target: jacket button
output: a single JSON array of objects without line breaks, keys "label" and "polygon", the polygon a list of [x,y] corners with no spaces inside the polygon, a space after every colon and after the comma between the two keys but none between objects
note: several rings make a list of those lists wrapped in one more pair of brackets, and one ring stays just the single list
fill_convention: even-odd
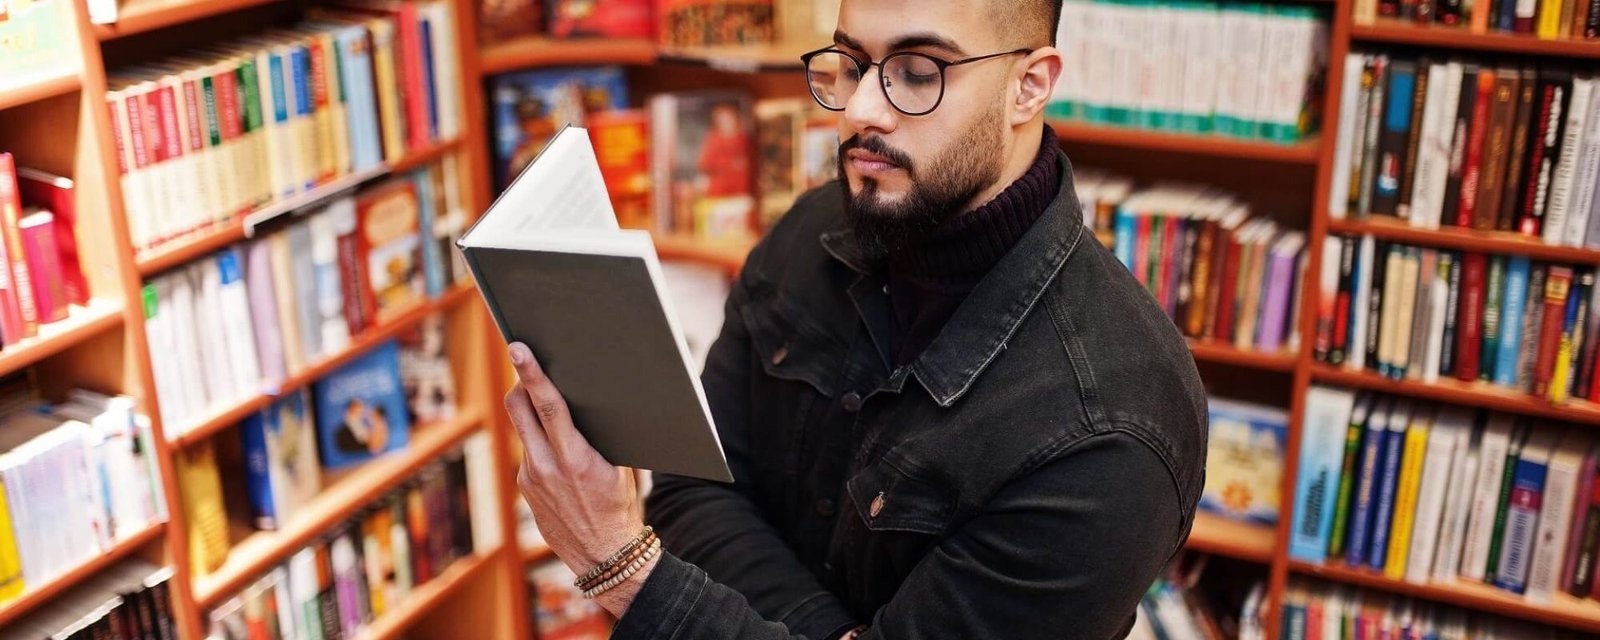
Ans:
[{"label": "jacket button", "polygon": [[781,364],[786,360],[788,353],[787,345],[777,349],[772,355],[770,359],[771,364],[775,366]]},{"label": "jacket button", "polygon": [[817,514],[824,517],[831,517],[835,515],[836,511],[836,506],[834,501],[830,499],[823,499],[816,502],[814,507]]},{"label": "jacket button", "polygon": [[869,509],[869,516],[873,518],[878,517],[884,508],[885,500],[885,493],[880,491],[870,504]]},{"label": "jacket button", "polygon": [[862,398],[858,393],[852,391],[843,395],[841,399],[841,406],[846,412],[855,413],[861,409],[862,405]]}]

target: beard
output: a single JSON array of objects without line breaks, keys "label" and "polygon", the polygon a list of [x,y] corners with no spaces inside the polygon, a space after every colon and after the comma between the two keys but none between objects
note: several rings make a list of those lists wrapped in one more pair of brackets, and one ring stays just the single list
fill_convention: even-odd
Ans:
[{"label": "beard", "polygon": [[[895,248],[908,245],[930,235],[948,220],[963,212],[964,207],[999,178],[1003,162],[1002,111],[998,104],[970,126],[943,152],[925,163],[915,162],[905,153],[888,145],[882,138],[853,136],[840,144],[836,158],[839,173],[845,180],[847,190],[845,212],[860,247],[868,260],[881,261]],[[892,201],[881,192],[877,179],[862,177],[859,190],[851,189],[845,168],[847,152],[856,148],[881,156],[908,173],[909,191]]]}]

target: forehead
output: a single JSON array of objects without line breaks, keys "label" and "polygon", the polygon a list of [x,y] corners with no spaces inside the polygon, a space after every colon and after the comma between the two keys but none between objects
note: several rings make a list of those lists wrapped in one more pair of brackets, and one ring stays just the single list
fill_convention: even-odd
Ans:
[{"label": "forehead", "polygon": [[[955,43],[968,55],[985,52],[994,46],[994,29],[988,28],[993,19],[989,0],[841,0],[838,29],[863,46],[869,54],[880,55],[908,36],[934,36]],[[987,28],[972,28],[980,24]]]}]

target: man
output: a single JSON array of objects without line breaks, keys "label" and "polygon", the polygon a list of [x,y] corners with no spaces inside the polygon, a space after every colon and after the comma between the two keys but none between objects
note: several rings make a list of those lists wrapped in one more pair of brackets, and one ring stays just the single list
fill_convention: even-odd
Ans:
[{"label": "man", "polygon": [[[618,638],[748,639],[779,638],[1121,639],[1130,629],[1139,597],[1186,538],[1203,481],[1206,405],[1190,353],[1168,318],[1083,225],[1068,163],[1042,119],[1063,60],[1051,45],[1061,3],[1041,0],[958,2],[843,0],[834,46],[806,57],[812,93],[824,107],[841,110],[840,181],[805,194],[751,255],[728,301],[725,325],[702,377],[736,483],[729,485],[659,475],[647,511],[666,552],[626,554],[644,567],[597,596],[619,618]],[[518,482],[552,548],[580,575],[598,566],[640,534],[643,510],[630,473],[609,466],[575,431],[559,394],[523,345],[510,350],[522,383],[506,400],[528,450]]]}]

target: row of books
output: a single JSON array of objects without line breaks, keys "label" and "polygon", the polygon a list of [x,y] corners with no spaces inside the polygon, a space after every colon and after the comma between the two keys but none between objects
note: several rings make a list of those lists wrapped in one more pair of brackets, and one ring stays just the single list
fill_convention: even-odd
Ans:
[{"label": "row of books", "polygon": [[1070,0],[1063,4],[1057,42],[1067,62],[1048,111],[1052,116],[1081,119],[1097,124],[1151,128],[1190,133],[1209,133],[1279,142],[1299,141],[1316,130],[1327,52],[1327,16],[1308,5],[1169,0],[1134,2],[1119,0]]},{"label": "row of books", "polygon": [[329,531],[209,613],[210,637],[220,640],[283,640],[297,638],[321,638],[328,640],[358,637],[372,621],[403,606],[414,590],[444,573],[453,563],[474,553],[472,510],[480,506],[469,500],[467,457],[458,449],[424,467],[416,476]]},{"label": "row of books", "polygon": [[1549,604],[1558,591],[1581,597],[1597,597],[1595,559],[1600,553],[1600,504],[1594,504],[1595,463],[1600,454],[1600,442],[1590,430],[1484,411],[1318,386],[1311,388],[1306,401],[1306,443],[1302,450],[1289,555],[1312,563],[1333,559],[1381,572],[1388,578],[1415,583],[1467,581],[1489,584],[1539,604]]},{"label": "row of books", "polygon": [[1581,633],[1540,626],[1533,623],[1488,615],[1464,609],[1343,585],[1337,585],[1310,579],[1292,578],[1286,594],[1279,637],[1327,640],[1339,638],[1416,638],[1434,640],[1505,640],[1522,639],[1575,640],[1586,636]]},{"label": "row of books", "polygon": [[753,100],[749,95],[734,91],[671,92],[650,97],[646,108],[630,109],[626,77],[619,66],[530,71],[494,77],[492,93],[496,182],[503,189],[564,125],[587,127],[620,224],[629,228],[646,228],[665,233],[692,233],[706,237],[749,235],[765,228],[783,214],[801,192],[835,178],[838,141],[835,116],[802,99]]},{"label": "row of books", "polygon": [[1319,361],[1375,371],[1389,378],[1433,382],[1442,377],[1487,382],[1561,403],[1571,397],[1594,398],[1596,356],[1600,354],[1600,316],[1590,312],[1596,290],[1594,268],[1534,262],[1524,256],[1503,256],[1415,247],[1363,237],[1329,236],[1323,254],[1339,260],[1326,262],[1320,277],[1321,298],[1314,355]]},{"label": "row of books", "polygon": [[112,397],[84,390],[70,391],[65,402],[53,405],[29,398],[25,380],[8,381],[0,421],[0,603],[20,596],[32,586],[43,585],[168,517],[149,419],[137,413],[135,401],[127,397]]},{"label": "row of books", "polygon": [[1383,53],[1354,53],[1346,58],[1338,141],[1329,207],[1332,217],[1392,216],[1420,228],[1453,227],[1514,232],[1554,245],[1600,248],[1600,216],[1595,216],[1600,170],[1600,106],[1595,78],[1579,76],[1564,68],[1481,64],[1470,61],[1399,57]]},{"label": "row of books", "polygon": [[1355,3],[1353,17],[1356,23],[1371,24],[1379,17],[1424,25],[1442,25],[1468,29],[1475,33],[1495,32],[1533,35],[1541,39],[1592,38],[1600,37],[1600,13],[1587,0],[1541,0],[1537,1],[1495,0],[1361,0]]},{"label": "row of books", "polygon": [[1090,172],[1074,176],[1084,207],[1113,209],[1113,250],[1187,336],[1230,343],[1239,348],[1271,352],[1297,348],[1300,275],[1305,265],[1305,233],[1281,228],[1271,218],[1253,217],[1251,206],[1220,190],[1190,184],[1162,183],[1135,190],[1126,188],[1127,181]]},{"label": "row of books", "polygon": [[1202,554],[1184,552],[1177,555],[1145,593],[1136,612],[1136,621],[1126,640],[1221,640],[1244,637],[1243,621],[1254,617],[1253,611],[1264,604],[1265,584],[1256,576],[1231,575],[1224,562],[1216,562],[1225,568],[1213,570],[1213,557]]},{"label": "row of books", "polygon": [[89,293],[77,252],[74,230],[75,210],[70,179],[27,167],[19,167],[11,153],[0,153],[0,344],[16,344],[37,334],[40,326],[66,320],[71,306],[88,304]]},{"label": "row of books", "polygon": [[175,571],[170,567],[158,567],[142,560],[123,561],[99,572],[25,616],[8,624],[0,633],[0,640],[96,640],[107,638],[122,640],[171,640],[178,637],[172,601],[171,581]]},{"label": "row of books", "polygon": [[451,158],[441,163],[381,182],[350,197],[342,197],[301,215],[285,227],[151,279],[145,286],[145,329],[153,352],[165,355],[153,361],[162,416],[168,437],[177,437],[218,411],[260,393],[323,358],[346,350],[352,338],[439,295],[466,276],[450,243],[460,235],[465,217],[458,202],[445,200],[446,185],[454,183]]},{"label": "row of books", "polygon": [[310,22],[112,73],[106,98],[116,140],[124,205],[135,250],[145,251],[216,223],[225,223],[252,210],[306,192],[348,174],[383,170],[384,164],[457,135],[461,128],[458,68],[450,6],[444,1],[350,0],[337,10],[315,9]]},{"label": "row of books", "polygon": [[837,5],[809,0],[481,0],[479,40],[487,45],[522,38],[549,37],[555,39],[606,37],[619,38],[655,39],[659,33],[660,42],[667,47],[696,47],[742,45],[768,45],[776,42],[826,45],[837,22]]}]

